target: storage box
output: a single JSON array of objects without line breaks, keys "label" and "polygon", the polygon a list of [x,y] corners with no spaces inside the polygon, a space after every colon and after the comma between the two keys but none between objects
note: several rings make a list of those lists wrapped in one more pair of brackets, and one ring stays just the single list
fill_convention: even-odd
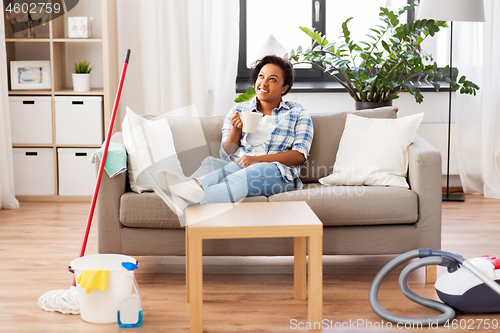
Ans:
[{"label": "storage box", "polygon": [[52,148],[13,148],[14,180],[15,195],[55,195],[55,185],[54,152]]},{"label": "storage box", "polygon": [[9,97],[10,112],[12,135],[12,140],[14,144],[52,144],[52,118],[51,97],[45,96],[24,96],[20,97]]},{"label": "storage box", "polygon": [[68,34],[69,38],[93,38],[93,17],[68,17]]},{"label": "storage box", "polygon": [[57,148],[58,158],[59,195],[91,195],[93,194],[96,182],[96,178],[95,165],[90,162],[90,156],[98,149],[94,148]]},{"label": "storage box", "polygon": [[91,97],[75,96],[55,96],[55,110],[56,144],[72,144],[95,145],[101,145],[103,141],[102,126],[103,121],[102,106],[102,96]]}]

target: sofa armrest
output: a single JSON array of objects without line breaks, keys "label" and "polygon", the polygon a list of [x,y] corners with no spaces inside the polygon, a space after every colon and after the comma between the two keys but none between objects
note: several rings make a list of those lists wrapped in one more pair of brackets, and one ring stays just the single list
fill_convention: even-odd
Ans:
[{"label": "sofa armrest", "polygon": [[418,204],[419,218],[416,225],[418,232],[422,233],[419,237],[419,247],[428,247],[437,249],[441,249],[441,214],[442,194],[441,177],[442,179],[441,162],[441,157],[440,152],[417,134],[409,148],[408,181],[412,190],[418,194]]},{"label": "sofa armrest", "polygon": [[[120,204],[121,196],[126,192],[127,178],[127,172],[123,172],[112,178],[105,172],[103,172],[101,183],[98,195],[94,219],[98,226],[98,253],[121,253],[120,248],[120,230],[123,226],[120,222]],[[101,160],[96,156],[95,162],[96,170],[99,170]]]}]

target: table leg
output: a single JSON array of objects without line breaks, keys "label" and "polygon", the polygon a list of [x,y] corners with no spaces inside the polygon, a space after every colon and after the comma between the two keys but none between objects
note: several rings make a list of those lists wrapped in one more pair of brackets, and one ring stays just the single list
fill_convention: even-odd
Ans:
[{"label": "table leg", "polygon": [[308,253],[309,257],[309,283],[308,287],[309,291],[308,308],[308,320],[314,328],[319,327],[321,330],[322,312],[322,303],[323,299],[322,297],[323,271],[322,258],[323,236],[309,236],[309,243]]},{"label": "table leg", "polygon": [[189,272],[190,282],[189,280],[190,288],[190,307],[191,317],[190,321],[191,325],[191,333],[203,332],[203,327],[202,304],[203,300],[202,279],[203,275],[202,258],[202,239],[189,239]]},{"label": "table leg", "polygon": [[188,227],[186,224],[185,229],[185,249],[186,269],[186,302],[189,303],[190,301],[190,290],[189,271],[189,246]]},{"label": "table leg", "polygon": [[433,265],[428,265],[430,266],[426,266],[425,273],[425,282],[428,283],[435,283],[437,279],[437,266]]},{"label": "table leg", "polygon": [[306,249],[307,237],[294,237],[294,299],[306,299],[306,287],[307,289],[306,280]]}]

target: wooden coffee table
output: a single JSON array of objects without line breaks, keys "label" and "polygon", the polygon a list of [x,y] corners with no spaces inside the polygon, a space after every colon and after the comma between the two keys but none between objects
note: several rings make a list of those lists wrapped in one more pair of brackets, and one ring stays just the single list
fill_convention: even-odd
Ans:
[{"label": "wooden coffee table", "polygon": [[314,323],[322,321],[322,260],[323,224],[305,202],[251,202],[237,204],[227,203],[222,203],[191,206],[186,209],[186,276],[187,302],[191,304],[191,332],[203,332],[202,307],[203,300],[202,281],[203,276],[202,259],[202,240],[207,239],[265,238],[286,237],[294,237],[294,299],[306,299],[306,242],[309,237],[308,248],[309,261],[308,274],[308,321]]}]

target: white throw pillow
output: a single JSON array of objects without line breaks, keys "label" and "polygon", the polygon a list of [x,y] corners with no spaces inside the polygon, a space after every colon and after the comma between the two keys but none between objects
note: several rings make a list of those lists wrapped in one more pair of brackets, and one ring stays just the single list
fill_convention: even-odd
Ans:
[{"label": "white throw pillow", "polygon": [[424,114],[418,114],[397,119],[389,119],[367,118],[349,114],[347,116],[345,128],[341,138],[332,174],[318,180],[322,185],[375,185],[403,187],[408,188],[406,177],[408,165],[408,147],[411,143]]},{"label": "white throw pillow", "polygon": [[125,119],[122,124],[123,142],[129,158],[129,166],[128,170],[131,188],[134,192],[140,193],[146,190],[151,190],[151,188],[146,188],[138,186],[136,180],[139,174],[154,163],[169,158],[169,170],[182,174],[182,169],[178,160],[170,127],[166,118],[160,118],[153,120],[147,120],[136,114],[127,106]]}]

